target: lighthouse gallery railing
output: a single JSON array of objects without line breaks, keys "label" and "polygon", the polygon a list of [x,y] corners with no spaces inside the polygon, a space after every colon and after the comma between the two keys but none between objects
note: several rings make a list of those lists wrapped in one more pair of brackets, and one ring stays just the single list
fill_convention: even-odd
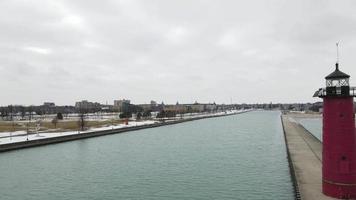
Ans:
[{"label": "lighthouse gallery railing", "polygon": [[334,96],[349,96],[356,97],[356,87],[340,86],[342,87],[333,87],[321,88],[314,93],[313,97],[317,97]]}]

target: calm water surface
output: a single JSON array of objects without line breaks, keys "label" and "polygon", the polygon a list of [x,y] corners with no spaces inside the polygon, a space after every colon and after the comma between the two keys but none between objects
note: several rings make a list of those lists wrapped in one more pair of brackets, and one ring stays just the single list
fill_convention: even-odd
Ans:
[{"label": "calm water surface", "polygon": [[211,119],[207,119],[169,126],[70,142],[14,151],[0,154],[0,200],[53,200],[66,199],[70,200],[91,199],[105,200],[130,199],[262,199],[284,200],[293,199],[293,191],[292,187],[279,115],[279,112],[265,112],[261,111]]},{"label": "calm water surface", "polygon": [[321,141],[322,141],[322,119],[320,118],[305,118],[307,119],[302,119],[298,122],[304,127],[311,133],[315,136]]}]

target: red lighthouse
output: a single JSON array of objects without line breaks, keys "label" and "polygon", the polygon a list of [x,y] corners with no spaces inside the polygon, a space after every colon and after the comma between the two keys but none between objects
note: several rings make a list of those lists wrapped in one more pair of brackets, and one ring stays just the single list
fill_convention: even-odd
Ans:
[{"label": "red lighthouse", "polygon": [[323,184],[322,189],[324,194],[332,197],[345,199],[356,198],[356,143],[355,118],[353,101],[353,97],[355,97],[355,88],[350,88],[349,83],[349,78],[350,76],[340,71],[339,67],[337,62],[335,71],[325,77],[326,81],[326,88],[322,88],[315,92],[314,97],[318,97],[323,98],[323,142],[322,165],[322,180]]}]

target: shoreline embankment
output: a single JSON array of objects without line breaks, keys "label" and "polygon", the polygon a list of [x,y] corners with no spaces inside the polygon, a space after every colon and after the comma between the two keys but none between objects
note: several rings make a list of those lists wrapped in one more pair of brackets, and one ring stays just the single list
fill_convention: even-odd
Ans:
[{"label": "shoreline embankment", "polygon": [[0,152],[3,152],[27,148],[52,144],[84,139],[96,137],[107,135],[116,134],[133,131],[144,129],[177,124],[187,122],[204,119],[221,117],[235,115],[245,113],[251,111],[250,110],[246,111],[219,115],[210,115],[193,118],[175,120],[173,121],[168,121],[142,125],[138,126],[133,126],[115,129],[110,129],[106,130],[96,131],[82,133],[52,137],[26,141],[16,142],[12,143],[0,144]]}]

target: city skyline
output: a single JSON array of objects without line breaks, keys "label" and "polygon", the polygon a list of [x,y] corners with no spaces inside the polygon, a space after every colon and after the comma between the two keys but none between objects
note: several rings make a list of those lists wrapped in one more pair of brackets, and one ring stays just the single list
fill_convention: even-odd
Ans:
[{"label": "city skyline", "polygon": [[83,99],[103,103],[123,98],[130,99],[134,104],[147,103],[153,100],[170,104],[175,102],[230,103],[276,103],[317,102],[312,97],[315,88],[325,85],[323,78],[334,70],[336,59],[336,42],[340,42],[340,69],[351,76],[350,85],[356,85],[356,60],[353,55],[356,50],[356,40],[352,37],[356,31],[356,3],[352,1],[304,1],[286,2],[281,0],[269,1],[203,1],[156,1],[152,2],[127,0],[99,2],[87,1],[41,1],[31,2],[18,0],[10,1],[0,1],[0,72],[2,76],[0,105],[20,104],[25,105],[39,105],[47,101],[54,102],[58,105],[71,105],[75,102]]}]

